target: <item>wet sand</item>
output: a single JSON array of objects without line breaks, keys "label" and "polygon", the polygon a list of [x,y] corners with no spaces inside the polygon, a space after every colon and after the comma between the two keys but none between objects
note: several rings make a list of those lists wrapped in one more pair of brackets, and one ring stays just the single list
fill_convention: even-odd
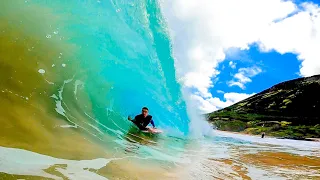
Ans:
[{"label": "wet sand", "polygon": [[[173,173],[182,179],[250,179],[248,180],[255,179],[320,179],[320,161],[319,157],[294,154],[285,152],[281,152],[281,150],[267,151],[257,147],[253,151],[254,145],[251,147],[242,146],[236,147],[231,146],[227,148],[232,152],[230,157],[215,157],[207,158],[215,154],[214,151],[203,153],[199,152],[197,156],[192,161],[193,163],[188,166],[182,167]],[[220,148],[212,148],[217,150]]]}]

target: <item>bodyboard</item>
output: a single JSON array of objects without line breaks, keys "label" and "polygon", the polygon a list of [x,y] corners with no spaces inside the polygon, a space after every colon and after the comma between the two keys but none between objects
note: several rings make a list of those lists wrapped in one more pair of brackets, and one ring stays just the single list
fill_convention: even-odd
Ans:
[{"label": "bodyboard", "polygon": [[156,134],[164,132],[163,131],[159,129],[153,128],[149,128],[151,131],[146,130],[140,131],[146,133],[151,133]]}]

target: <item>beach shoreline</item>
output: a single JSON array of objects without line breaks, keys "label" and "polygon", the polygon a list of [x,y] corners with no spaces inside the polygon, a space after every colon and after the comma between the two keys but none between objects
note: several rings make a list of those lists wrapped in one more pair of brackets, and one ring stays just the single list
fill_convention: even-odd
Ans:
[{"label": "beach shoreline", "polygon": [[[264,138],[271,137],[271,138],[282,139],[294,140],[303,141],[307,141],[320,142],[320,138],[313,138],[297,139],[289,138],[281,137],[271,136],[267,134],[265,134]],[[238,132],[230,131],[226,131],[215,129],[215,131],[227,133],[237,134],[241,135],[245,135],[254,137],[258,137],[261,138],[261,135],[250,134],[243,131]]]}]

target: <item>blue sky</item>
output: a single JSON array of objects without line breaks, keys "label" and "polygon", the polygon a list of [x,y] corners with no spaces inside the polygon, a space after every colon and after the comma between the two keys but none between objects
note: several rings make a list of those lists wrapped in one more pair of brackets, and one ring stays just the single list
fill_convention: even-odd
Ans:
[{"label": "blue sky", "polygon": [[203,0],[199,1],[189,0],[173,0],[163,3],[164,15],[168,21],[168,25],[173,41],[173,46],[175,58],[175,64],[179,81],[183,84],[184,89],[191,89],[187,95],[188,104],[203,113],[211,112],[231,105],[281,82],[301,77],[310,76],[320,73],[320,12],[319,1],[261,0]]},{"label": "blue sky", "polygon": [[[217,76],[218,80],[212,79],[214,83],[214,87],[209,89],[212,95],[223,99],[223,93],[220,91],[226,92],[230,91],[234,92],[250,94],[260,92],[272,86],[281,82],[297,78],[299,78],[299,67],[301,62],[297,58],[297,56],[291,53],[287,53],[282,55],[274,51],[266,53],[260,52],[257,46],[252,45],[249,50],[242,51],[238,57],[234,57],[226,58],[226,60],[220,64],[218,69],[221,73]],[[240,68],[257,66],[261,68],[262,72],[251,78],[252,82],[245,84],[245,89],[242,89],[238,86],[228,86],[227,82],[233,79],[233,76],[237,73],[239,68]],[[235,63],[235,68],[230,67],[230,62]]]}]

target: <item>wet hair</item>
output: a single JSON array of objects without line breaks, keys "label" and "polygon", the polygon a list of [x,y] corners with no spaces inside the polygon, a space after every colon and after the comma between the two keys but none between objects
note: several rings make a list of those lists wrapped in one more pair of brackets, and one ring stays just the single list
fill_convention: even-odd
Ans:
[{"label": "wet hair", "polygon": [[143,107],[142,110],[146,110],[149,111],[147,107]]}]

